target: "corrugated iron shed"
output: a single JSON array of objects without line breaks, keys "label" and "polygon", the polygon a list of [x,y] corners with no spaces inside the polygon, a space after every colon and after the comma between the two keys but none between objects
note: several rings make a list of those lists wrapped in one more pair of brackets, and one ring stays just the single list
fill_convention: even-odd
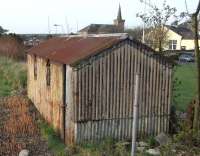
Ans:
[{"label": "corrugated iron shed", "polygon": [[53,38],[47,41],[42,43],[37,46],[30,49],[28,53],[32,54],[48,59],[65,64],[72,64],[91,55],[93,55],[105,49],[109,48],[123,40],[125,40],[126,39],[119,36],[112,36],[110,37],[63,37]]}]

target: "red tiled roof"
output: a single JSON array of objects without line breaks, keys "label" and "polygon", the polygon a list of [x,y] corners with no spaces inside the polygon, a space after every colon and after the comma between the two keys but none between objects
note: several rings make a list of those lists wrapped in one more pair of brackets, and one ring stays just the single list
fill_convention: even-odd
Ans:
[{"label": "red tiled roof", "polygon": [[37,46],[30,49],[28,53],[30,54],[34,54],[41,57],[55,61],[65,64],[72,64],[91,55],[93,55],[105,49],[109,48],[115,44],[125,39],[118,36],[113,36],[111,37],[85,37],[87,38],[79,37],[61,37],[53,38],[47,41],[42,43]]}]

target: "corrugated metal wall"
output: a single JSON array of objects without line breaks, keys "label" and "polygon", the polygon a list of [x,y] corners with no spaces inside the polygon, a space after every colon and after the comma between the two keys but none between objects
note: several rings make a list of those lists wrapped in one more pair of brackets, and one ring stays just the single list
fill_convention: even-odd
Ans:
[{"label": "corrugated metal wall", "polygon": [[76,78],[77,83],[74,87],[75,106],[74,121],[76,124],[76,138],[78,142],[83,140],[100,139],[107,137],[113,137],[117,139],[131,139],[132,120],[133,112],[134,85],[135,73],[139,72],[141,77],[140,81],[139,112],[138,137],[144,137],[148,135],[155,135],[161,132],[168,132],[171,96],[171,73],[172,71],[170,66],[163,57],[156,55],[135,44],[131,41],[127,40],[116,47],[89,59],[89,60],[80,63],[76,70]]},{"label": "corrugated metal wall", "polygon": [[38,110],[43,116],[55,129],[58,132],[64,137],[63,134],[63,129],[64,131],[63,124],[63,87],[64,89],[63,82],[63,65],[58,63],[50,62],[51,63],[50,67],[51,75],[50,74],[51,79],[50,86],[47,86],[46,81],[46,65],[47,61],[48,60],[37,57],[37,78],[35,81],[34,76],[34,56],[30,55],[27,56],[28,74],[28,96],[32,101],[35,105]]}]

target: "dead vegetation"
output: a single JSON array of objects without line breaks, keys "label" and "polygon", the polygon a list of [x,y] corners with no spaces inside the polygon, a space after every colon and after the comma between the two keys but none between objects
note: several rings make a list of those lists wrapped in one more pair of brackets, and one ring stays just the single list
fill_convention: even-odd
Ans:
[{"label": "dead vegetation", "polygon": [[17,35],[12,35],[12,34],[10,35],[5,35],[0,37],[0,55],[1,55],[17,59],[24,60],[25,58],[25,47],[24,47],[22,42]]},{"label": "dead vegetation", "polygon": [[0,155],[9,156],[15,156],[23,149],[27,149],[30,151],[31,155],[51,155],[53,154],[49,153],[47,143],[42,139],[41,138],[39,128],[38,128],[36,123],[37,121],[38,115],[27,99],[21,96],[14,96],[10,97],[7,97],[0,101],[0,148]]}]

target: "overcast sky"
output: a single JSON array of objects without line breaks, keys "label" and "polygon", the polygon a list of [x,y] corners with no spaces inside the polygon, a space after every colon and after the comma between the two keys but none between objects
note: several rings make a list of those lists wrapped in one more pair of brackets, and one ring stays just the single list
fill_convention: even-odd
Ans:
[{"label": "overcast sky", "polygon": [[[56,31],[54,24],[63,25],[57,28],[57,32],[67,32],[67,30],[74,31],[90,24],[93,23],[112,24],[114,17],[116,19],[118,7],[120,2],[121,5],[123,18],[126,20],[126,27],[132,27],[137,26],[142,24],[140,19],[136,18],[136,14],[144,9],[144,5],[138,0],[1,0],[0,9],[0,25],[4,28],[16,33],[48,33],[48,16],[49,18],[50,28],[52,33]],[[185,0],[167,0],[167,3],[172,7],[176,7],[179,12],[185,11]],[[188,0],[188,11],[193,12],[197,6],[198,0]],[[159,5],[164,0],[150,0],[151,3]],[[67,24],[69,25],[67,28]]]}]

